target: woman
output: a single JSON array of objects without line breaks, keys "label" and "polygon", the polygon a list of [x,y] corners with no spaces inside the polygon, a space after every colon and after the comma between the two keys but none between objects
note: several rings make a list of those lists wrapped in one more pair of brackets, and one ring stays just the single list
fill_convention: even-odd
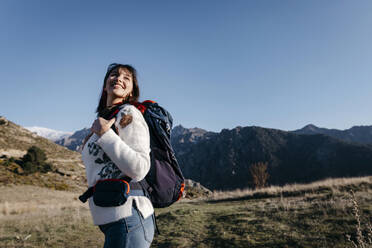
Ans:
[{"label": "woman", "polygon": [[[97,118],[91,126],[92,134],[86,138],[82,151],[82,158],[86,168],[86,174],[89,187],[94,186],[98,180],[118,178],[125,176],[130,177],[133,182],[143,180],[150,168],[150,137],[148,127],[140,111],[134,106],[128,103],[137,101],[139,97],[139,90],[136,71],[131,65],[111,64],[108,68],[104,81],[101,97],[97,109]],[[89,204],[94,224],[98,226],[105,236],[104,248],[121,247],[150,247],[154,234],[154,210],[150,200],[144,196],[143,191],[139,189],[131,189],[127,200],[123,205],[116,207],[98,207],[89,197]],[[113,110],[120,110],[116,115]]]}]

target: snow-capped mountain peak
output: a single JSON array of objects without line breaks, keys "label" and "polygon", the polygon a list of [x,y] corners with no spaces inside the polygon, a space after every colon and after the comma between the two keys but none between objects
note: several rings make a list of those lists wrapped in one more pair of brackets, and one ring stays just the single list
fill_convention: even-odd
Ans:
[{"label": "snow-capped mountain peak", "polygon": [[47,128],[34,126],[35,127],[24,127],[30,131],[35,133],[40,136],[48,139],[54,142],[55,141],[69,136],[73,134],[73,132],[60,131]]}]

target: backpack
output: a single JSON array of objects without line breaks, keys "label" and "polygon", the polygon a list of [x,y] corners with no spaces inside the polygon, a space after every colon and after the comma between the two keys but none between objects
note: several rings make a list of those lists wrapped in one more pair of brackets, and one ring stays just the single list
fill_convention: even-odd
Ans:
[{"label": "backpack", "polygon": [[139,109],[143,115],[145,120],[148,125],[150,133],[150,145],[151,151],[150,155],[151,161],[151,165],[150,170],[146,176],[145,179],[139,182],[141,184],[155,208],[163,208],[169,206],[180,199],[182,197],[185,187],[184,178],[176,158],[170,141],[173,119],[170,113],[153,101],[148,100],[141,103],[130,103]]}]

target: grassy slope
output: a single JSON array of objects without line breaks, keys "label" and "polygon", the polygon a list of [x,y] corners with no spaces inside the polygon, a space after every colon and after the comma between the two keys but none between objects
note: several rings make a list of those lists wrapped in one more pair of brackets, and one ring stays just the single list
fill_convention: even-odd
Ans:
[{"label": "grassy slope", "polygon": [[[371,221],[372,205],[372,177],[342,181],[332,180],[304,186],[298,185],[260,191],[232,192],[216,193],[214,199],[196,200],[185,200],[168,208],[157,210],[158,222],[162,234],[156,237],[152,247],[346,247],[351,245],[346,241],[345,234],[356,234],[356,221],[352,212],[352,205],[348,191],[354,189],[362,217]],[[93,226],[86,204],[81,204],[76,200],[77,194],[71,192],[57,191],[31,186],[15,186],[11,187],[1,187],[0,204],[0,247],[103,247],[103,236],[97,228]]]},{"label": "grassy slope", "polygon": [[[161,224],[162,234],[155,241],[155,247],[347,247],[347,242],[344,234],[355,234],[356,221],[352,213],[352,205],[348,191],[354,189],[363,216],[371,222],[372,204],[372,178],[368,181],[362,182],[356,182],[350,185],[330,186],[326,184],[310,189],[291,190],[282,192],[286,197],[281,196],[277,193],[263,192],[256,194],[225,200],[204,201],[198,202],[179,204],[169,209],[159,211],[158,218]],[[179,229],[180,225],[185,230]]]},{"label": "grassy slope", "polygon": [[3,165],[4,159],[0,159],[0,185],[19,184],[24,184],[41,186],[56,189],[79,191],[84,190],[86,186],[85,173],[81,158],[81,154],[77,152],[71,151],[64,147],[56,144],[31,132],[24,128],[10,121],[7,122],[9,123],[0,125],[0,154],[5,154],[9,157],[14,156],[17,160],[24,155],[29,148],[33,145],[37,146],[45,151],[49,162],[53,164],[59,171],[46,174],[35,174],[27,176],[23,176],[16,173],[12,173],[12,170],[16,168],[15,164],[7,168]]}]

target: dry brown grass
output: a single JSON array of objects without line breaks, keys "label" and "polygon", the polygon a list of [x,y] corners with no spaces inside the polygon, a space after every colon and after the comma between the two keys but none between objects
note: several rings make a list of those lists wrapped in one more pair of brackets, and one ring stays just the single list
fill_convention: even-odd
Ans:
[{"label": "dry brown grass", "polygon": [[103,236],[92,223],[89,211],[87,204],[83,204],[77,200],[78,194],[70,192],[53,190],[35,186],[19,185],[21,186],[0,187],[0,221],[0,247],[101,247],[103,243]]},{"label": "dry brown grass", "polygon": [[[358,233],[357,228],[358,224],[353,215],[354,204],[347,193],[352,188],[355,193],[354,198],[358,204],[360,223],[365,223],[365,218],[371,218],[372,208],[371,177],[362,178],[325,180],[306,185],[287,185],[283,187],[271,187],[259,190],[220,192],[212,198],[187,201],[183,200],[167,208],[157,210],[158,222],[162,234],[157,236],[152,247],[299,247],[323,247],[342,248],[352,244],[347,239],[346,234],[350,234],[350,239],[357,245]],[[16,186],[0,187],[0,242],[0,247],[103,247],[103,234],[93,225],[87,205],[80,203],[77,199],[78,193],[59,191],[33,186]],[[366,229],[360,231],[366,240]]]},{"label": "dry brown grass", "polygon": [[15,217],[20,217],[20,215],[44,215],[49,212],[55,215],[61,214],[59,212],[67,208],[82,208],[88,209],[87,205],[82,205],[78,200],[78,195],[79,194],[65,191],[58,191],[40,187],[28,185],[13,186],[6,187],[4,186],[0,187],[0,219],[11,219]]},{"label": "dry brown grass", "polygon": [[[343,188],[350,186],[357,187],[362,184],[372,184],[372,176],[368,176],[366,177],[344,178],[328,179],[317,181],[307,184],[290,184],[282,186],[271,186],[259,189],[239,189],[231,191],[214,191],[212,195],[208,198],[214,200],[231,199],[258,195],[259,196],[274,196],[272,197],[287,195],[291,193],[305,193],[309,194],[324,190],[331,190],[334,195],[340,192],[340,188],[343,192]],[[369,192],[372,192],[370,189]]]}]

